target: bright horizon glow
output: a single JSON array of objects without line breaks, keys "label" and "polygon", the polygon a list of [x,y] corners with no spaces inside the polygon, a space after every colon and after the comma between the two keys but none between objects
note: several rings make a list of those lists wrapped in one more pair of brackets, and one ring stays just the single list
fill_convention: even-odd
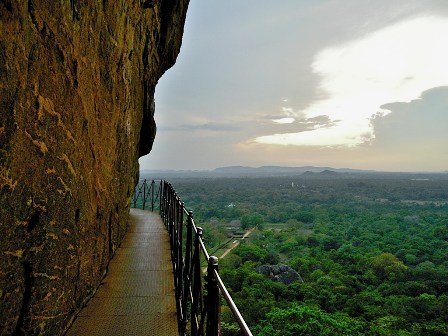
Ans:
[{"label": "bright horizon glow", "polygon": [[278,124],[290,124],[294,122],[295,120],[294,118],[290,117],[284,117],[286,118],[274,119],[272,121]]},{"label": "bright horizon glow", "polygon": [[[263,144],[307,146],[339,146],[354,147],[376,138],[371,121],[372,117],[378,115],[386,116],[390,111],[380,108],[385,104],[395,102],[409,102],[419,98],[423,91],[436,87],[448,85],[448,68],[445,63],[448,58],[448,47],[445,41],[445,34],[448,30],[448,18],[428,16],[411,19],[386,27],[355,40],[332,47],[326,48],[317,53],[311,66],[314,74],[320,77],[319,91],[327,98],[313,103],[298,113],[308,118],[328,116],[330,120],[337,120],[335,125],[294,133],[275,134],[256,137],[255,142]],[[277,123],[288,123],[282,121],[294,119],[289,109],[287,117],[272,120]]]}]

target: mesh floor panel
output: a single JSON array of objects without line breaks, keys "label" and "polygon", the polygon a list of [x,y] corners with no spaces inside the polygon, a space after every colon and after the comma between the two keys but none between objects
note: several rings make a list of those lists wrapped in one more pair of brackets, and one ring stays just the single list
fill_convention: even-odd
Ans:
[{"label": "mesh floor panel", "polygon": [[135,209],[131,209],[129,229],[114,257],[110,263],[108,273],[99,287],[95,295],[81,311],[67,334],[68,336],[97,335],[124,335],[128,336],[137,335],[159,336],[178,335],[172,270],[168,234],[158,214]]}]

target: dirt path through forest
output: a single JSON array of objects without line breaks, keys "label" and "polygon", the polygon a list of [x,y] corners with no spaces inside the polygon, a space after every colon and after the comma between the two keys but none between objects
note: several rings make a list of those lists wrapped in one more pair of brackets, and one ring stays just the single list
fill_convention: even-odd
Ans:
[{"label": "dirt path through forest", "polygon": [[254,227],[246,232],[243,236],[243,237],[239,239],[235,238],[235,240],[233,241],[231,246],[221,255],[220,259],[224,258],[224,257],[240,244],[240,242],[242,239],[246,239],[256,228]]}]

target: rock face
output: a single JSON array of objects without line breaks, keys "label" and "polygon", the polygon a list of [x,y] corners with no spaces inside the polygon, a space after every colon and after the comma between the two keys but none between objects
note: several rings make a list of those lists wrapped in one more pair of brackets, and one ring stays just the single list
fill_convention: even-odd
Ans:
[{"label": "rock face", "polygon": [[42,334],[61,335],[75,314],[99,284],[109,261],[125,232],[131,195],[138,176],[138,157],[150,152],[155,133],[153,94],[158,79],[174,63],[180,48],[188,0],[63,0],[0,0],[0,335]]},{"label": "rock face", "polygon": [[279,281],[285,284],[290,284],[297,281],[303,282],[301,276],[293,269],[289,266],[283,265],[260,265],[256,267],[256,272],[264,275],[275,281]]}]

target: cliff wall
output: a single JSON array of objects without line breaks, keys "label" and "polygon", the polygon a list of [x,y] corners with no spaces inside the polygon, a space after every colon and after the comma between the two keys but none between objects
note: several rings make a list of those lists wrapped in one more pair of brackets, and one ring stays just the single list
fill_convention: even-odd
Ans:
[{"label": "cliff wall", "polygon": [[158,79],[174,63],[180,48],[188,0],[61,0],[0,0],[0,335],[38,334],[57,335],[63,333],[71,319],[100,282],[110,259],[125,232],[130,200],[138,174],[138,157],[150,152],[155,133],[153,94]]}]

